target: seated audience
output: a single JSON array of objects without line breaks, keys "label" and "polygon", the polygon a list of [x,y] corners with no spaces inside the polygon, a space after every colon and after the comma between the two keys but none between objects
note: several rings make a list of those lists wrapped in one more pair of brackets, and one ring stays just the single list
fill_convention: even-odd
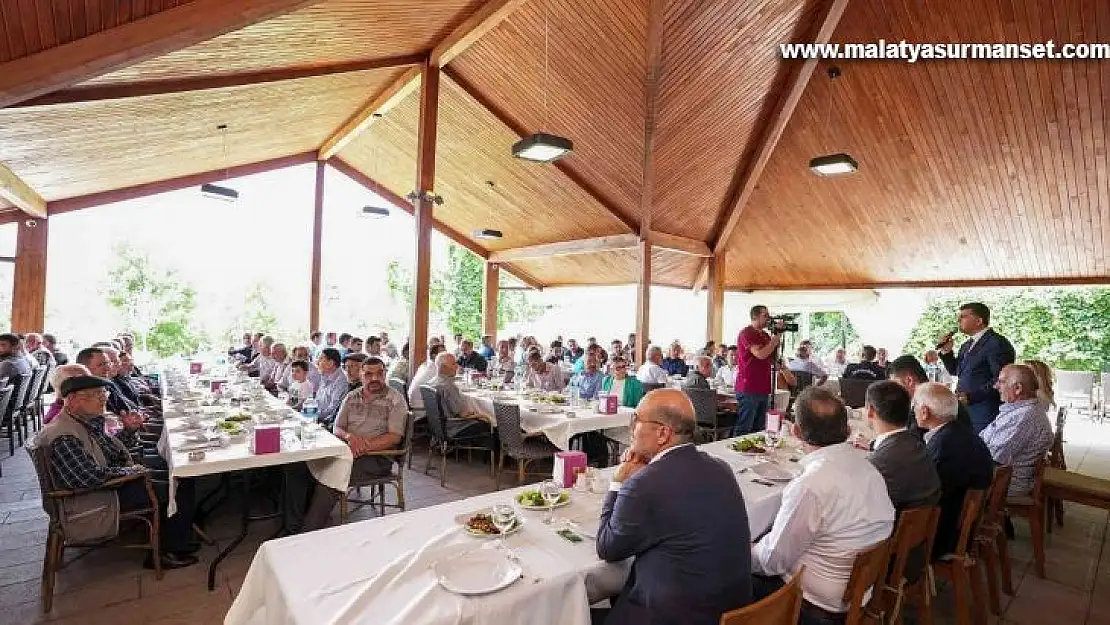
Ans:
[{"label": "seated audience", "polygon": [[[140,446],[138,432],[145,420],[145,416],[138,405],[127,399],[117,384],[110,379],[116,374],[108,354],[115,352],[114,348],[89,347],[78,352],[76,359],[77,363],[85,366],[92,376],[103,378],[107,382],[108,396],[105,409],[118,417],[124,429],[116,435],[130,450]],[[2,336],[0,336],[0,345],[2,345]]]},{"label": "seated audience", "polygon": [[240,366],[240,369],[246,371],[249,376],[262,378],[267,376],[274,367],[276,363],[272,357],[272,346],[275,340],[270,336],[264,336],[259,343],[258,351],[254,359],[250,362]]},{"label": "seated audience", "polygon": [[307,358],[298,358],[296,354],[296,347],[294,347],[294,360],[305,360],[310,362],[315,360],[319,355],[319,350],[323,348],[322,344],[323,338],[323,333],[319,331],[310,332],[310,341],[308,346],[305,347],[310,351]]},{"label": "seated audience", "polygon": [[885,380],[874,383],[867,388],[865,407],[867,421],[876,434],[869,459],[882,475],[886,483],[890,499],[896,510],[934,506],[940,501],[940,481],[934,464],[926,454],[925,445],[919,436],[907,430],[911,407],[911,395],[895,381]]},{"label": "seated audience", "polygon": [[796,357],[789,360],[788,365],[788,369],[793,372],[804,372],[812,375],[814,385],[819,385],[824,384],[828,377],[827,372],[812,357],[811,346],[804,342],[796,349]]},{"label": "seated audience", "polygon": [[410,356],[409,343],[405,342],[401,349],[399,358],[395,358],[390,366],[388,373],[388,378],[401,380],[407,388],[409,381],[409,360]]},{"label": "seated audience", "polygon": [[[134,462],[126,443],[104,432],[108,380],[99,377],[79,375],[67,379],[59,385],[64,407],[37,437],[38,444],[50,449],[49,460],[53,479],[58,488],[74,490],[95,489],[113,479],[146,472],[146,468]],[[69,539],[91,541],[114,537],[118,532],[118,512],[152,505],[143,481],[130,481],[116,488],[96,491],[72,497],[64,508],[62,522]],[[163,568],[178,568],[195,564],[198,560],[192,555],[200,546],[190,542],[192,535],[193,495],[192,480],[178,480],[175,497],[178,511],[171,517],[165,517],[165,506],[168,499],[165,484],[156,482],[155,486],[161,518],[160,537]],[[149,555],[145,567],[154,568],[153,560]]]},{"label": "seated audience", "polygon": [[17,335],[9,333],[0,334],[0,379],[7,379],[9,384],[13,383],[11,379],[15,376],[32,373],[32,364],[20,354],[22,343]]},{"label": "seated audience", "polygon": [[487,334],[488,335],[482,335],[480,339],[480,348],[476,351],[484,358],[488,360],[492,358],[496,352],[493,345],[493,340],[492,336]]},{"label": "seated audience", "polygon": [[254,339],[251,333],[247,332],[242,335],[243,345],[238,348],[233,347],[228,350],[227,354],[238,362],[248,362],[253,359],[254,353]]},{"label": "seated audience", "polygon": [[[67,379],[78,376],[86,376],[90,375],[88,369],[83,365],[76,363],[71,363],[57,366],[51,373],[49,382],[52,388],[56,389],[60,389],[62,383]],[[60,392],[56,392],[52,403],[48,408],[43,419],[44,424],[49,424],[61,410],[64,403],[62,398]]]},{"label": "seated audience", "polygon": [[492,358],[487,362],[487,374],[492,377],[499,376],[506,382],[510,380],[515,371],[516,363],[513,355],[513,349],[511,341],[502,340],[498,342],[496,352]]},{"label": "seated audience", "polygon": [[924,364],[923,368],[927,375],[928,381],[936,382],[948,384],[953,380],[940,358],[936,349],[926,350],[923,356]]},{"label": "seated audience", "polygon": [[349,393],[361,387],[362,383],[361,377],[362,363],[366,361],[368,357],[365,353],[351,351],[343,357],[343,370],[347,383],[346,393]]},{"label": "seated audience", "polygon": [[895,514],[883,477],[860,452],[847,443],[849,432],[847,411],[842,401],[824,387],[811,387],[800,394],[795,405],[795,422],[792,426],[793,435],[800,440],[806,455],[798,462],[803,472],[784,488],[781,504],[770,531],[751,548],[755,599],[764,598],[783,584],[782,576],[794,575],[803,565],[806,569],[802,582],[803,602],[800,623],[827,623],[842,619],[848,608],[844,601],[845,591],[856,555],[891,535]]},{"label": "seated audience", "polygon": [[579,346],[577,340],[572,338],[567,341],[567,360],[573,364],[585,354],[584,350]]},{"label": "seated audience", "polygon": [[428,384],[439,374],[436,364],[437,356],[446,350],[442,343],[429,344],[427,360],[421,364],[413,374],[408,387],[409,404],[416,413],[422,415],[424,409],[423,398],[419,390],[421,385]]},{"label": "seated audience", "polygon": [[780,389],[793,391],[797,389],[797,378],[789,368],[785,359],[780,358],[778,368],[776,388]]},{"label": "seated audience", "polygon": [[[311,358],[312,351],[310,347],[303,345],[299,345],[293,348],[290,362],[300,360],[306,362],[308,367],[308,381],[311,382],[313,389],[319,388],[320,384],[320,375],[314,363],[318,359],[318,355],[315,360]],[[288,391],[291,383],[293,381],[292,370],[290,367],[285,377],[279,385],[279,390],[283,390]]]},{"label": "seated audience", "polygon": [[[1046,411],[1050,411],[1055,407],[1054,388],[1054,372],[1047,364],[1039,360],[1025,360],[1022,364],[1028,366],[1033,372],[1037,382],[1036,398],[1046,407]],[[1110,397],[1103,400],[1110,401]]]},{"label": "seated audience", "polygon": [[56,337],[52,334],[43,334],[42,337],[44,349],[51,352],[56,364],[59,365],[67,364],[69,361],[68,355],[58,347]]},{"label": "seated audience", "polygon": [[713,362],[714,372],[719,371],[720,368],[728,365],[728,354],[730,347],[724,343],[722,343],[717,347],[717,352],[713,357]]},{"label": "seated audience", "polygon": [[604,376],[600,371],[600,367],[596,353],[591,353],[586,356],[586,363],[584,371],[576,374],[572,377],[571,384],[577,387],[580,398],[587,400],[592,400],[597,398],[597,394],[601,389]]},{"label": "seated audience", "polygon": [[[344,399],[335,422],[335,435],[348,444],[354,457],[351,475],[352,482],[390,475],[394,459],[373,454],[378,451],[396,449],[401,443],[405,434],[407,403],[401,394],[387,385],[384,361],[375,357],[369,357],[359,362],[362,380],[358,390],[348,393]],[[303,526],[304,531],[311,531],[324,526],[335,504],[345,493],[317,484]]]},{"label": "seated audience", "polygon": [[676,341],[671,344],[669,357],[663,359],[660,365],[669,375],[687,376],[689,368],[683,357],[683,352],[681,344]]},{"label": "seated audience", "polygon": [[875,363],[876,353],[875,348],[869,345],[865,345],[862,349],[861,354],[861,359],[859,363],[848,364],[844,372],[843,377],[855,379],[880,380],[887,378],[885,366],[880,366]]},{"label": "seated audience", "polygon": [[685,387],[690,388],[710,389],[709,380],[712,376],[712,360],[710,356],[702,355],[697,358],[695,368],[688,373],[684,385]]},{"label": "seated audience", "polygon": [[383,342],[381,338],[376,336],[369,336],[366,341],[366,353],[368,357],[378,358],[388,365],[392,357],[387,354],[383,347]]},{"label": "seated audience", "polygon": [[[593,354],[597,357],[599,366],[603,367],[605,362],[601,354],[601,347],[595,343],[588,345],[585,349],[585,355]],[[585,358],[579,358],[571,365],[571,373],[573,374],[582,372],[585,368]]]},{"label": "seated audience", "polygon": [[289,373],[290,361],[288,357],[288,352],[285,344],[280,342],[275,342],[271,349],[271,357],[274,365],[270,368],[265,377],[260,376],[259,381],[265,388],[273,393],[277,392],[280,384],[288,377]]},{"label": "seated audience", "polygon": [[611,343],[610,356],[611,358],[620,355],[624,355],[624,348],[621,341],[618,339],[614,339]]},{"label": "seated audience", "polygon": [[351,341],[353,337],[350,333],[344,332],[338,336],[338,343],[339,347],[337,348],[340,353],[341,358],[351,351],[350,348]]},{"label": "seated audience", "polygon": [[848,364],[846,356],[846,350],[843,348],[838,348],[826,364],[825,368],[830,377],[834,377],[838,378],[844,376]]},{"label": "seated audience", "polygon": [[341,358],[339,350],[332,348],[324,348],[321,352],[316,364],[319,372],[319,382],[315,389],[315,397],[318,407],[317,421],[323,424],[330,429],[337,415],[342,400],[348,392],[348,381],[341,364]]},{"label": "seated audience", "polygon": [[304,400],[315,394],[315,388],[312,382],[309,378],[310,364],[305,360],[293,360],[290,366],[290,381],[286,384],[285,389],[289,394],[288,405],[298,411],[302,409]]},{"label": "seated audience", "polygon": [[52,367],[56,366],[56,362],[52,352],[43,345],[41,334],[35,333],[28,333],[24,339],[26,352],[35,360],[37,366],[48,367]]},{"label": "seated audience", "polygon": [[632,444],[615,473],[602,507],[596,543],[597,556],[608,562],[621,562],[633,557],[632,570],[625,585],[604,622],[609,625],[671,624],[716,625],[722,613],[745,605],[751,602],[751,580],[748,565],[750,536],[744,499],[731,468],[724,462],[696,449],[692,441],[695,430],[694,407],[683,392],[662,388],[644,397],[632,427]]},{"label": "seated audience", "polygon": [[[398,350],[395,345],[391,343],[387,332],[383,330],[379,333],[378,337],[381,343],[380,348],[380,353],[384,354],[387,358],[386,363],[388,365],[390,361],[397,359],[399,355]],[[368,351],[372,348],[368,339],[367,344]]]},{"label": "seated audience", "polygon": [[161,399],[158,395],[158,391],[143,376],[139,375],[135,368],[131,353],[122,350],[118,355],[118,367],[117,372],[113,379],[121,388],[130,390],[128,397],[134,396],[140,406],[151,408],[156,412],[161,411]]},{"label": "seated audience", "polygon": [[641,382],[635,377],[628,376],[629,362],[622,356],[617,356],[612,360],[611,374],[605,377],[602,383],[602,392],[618,395],[620,405],[625,407],[636,408],[644,395],[644,390]]},{"label": "seated audience", "polygon": [[[927,373],[914,356],[910,355],[903,355],[893,360],[888,368],[890,379],[896,382],[906,390],[911,397],[915,396],[916,390],[919,386],[928,382]],[[912,406],[907,429],[922,438],[925,432],[918,424]],[[957,421],[971,427],[970,415],[965,405],[961,403],[958,407]]]},{"label": "seated audience", "polygon": [[1044,404],[1037,399],[1037,381],[1032,369],[1024,365],[1007,365],[1001,371],[996,385],[1003,402],[995,419],[979,433],[990,451],[996,464],[1013,466],[1013,474],[1008,492],[1009,497],[1028,495],[1033,489],[1036,460],[1043,457],[1051,446],[1053,439],[1053,429]]},{"label": "seated audience", "polygon": [[558,365],[562,363],[565,357],[565,352],[562,343],[557,340],[550,343],[549,351],[545,361],[551,364]]},{"label": "seated audience", "polygon": [[888,352],[886,348],[878,348],[876,352],[876,357],[875,364],[879,367],[885,370],[889,364],[889,356]]},{"label": "seated audience", "polygon": [[924,430],[926,453],[935,465],[941,483],[940,516],[935,537],[932,556],[934,560],[953,552],[957,546],[961,513],[967,489],[988,490],[993,478],[994,464],[987,446],[971,427],[969,418],[965,424],[956,418],[958,408],[962,408],[955,395],[947,386],[938,383],[926,382],[920,384],[913,396],[913,413],[919,427]]},{"label": "seated audience", "polygon": [[544,391],[562,391],[566,385],[563,373],[559,366],[546,362],[537,350],[528,353],[527,368],[524,378],[525,386]]},{"label": "seated audience", "polygon": [[461,344],[460,349],[460,354],[457,359],[459,367],[463,369],[469,369],[483,373],[487,372],[488,364],[485,358],[473,349],[473,345],[472,341],[468,339],[464,339]]},{"label": "seated audience", "polygon": [[445,351],[437,355],[435,362],[436,376],[427,384],[436,388],[439,395],[440,405],[444,418],[448,420],[448,433],[454,436],[458,435],[465,436],[489,429],[488,423],[483,420],[483,415],[472,408],[471,404],[464,399],[456,384],[455,379],[458,372],[457,359],[450,353]]},{"label": "seated audience", "polygon": [[641,383],[648,384],[666,384],[669,379],[669,374],[661,365],[663,360],[662,349],[656,345],[651,345],[648,349],[646,356],[646,360],[640,367],[636,377]]},{"label": "seated audience", "polygon": [[352,337],[348,345],[348,349],[347,354],[363,354],[363,340],[358,337]]},{"label": "seated audience", "polygon": [[716,376],[719,385],[729,388],[735,388],[738,368],[738,350],[737,346],[727,346],[726,359],[724,364],[718,367]]}]

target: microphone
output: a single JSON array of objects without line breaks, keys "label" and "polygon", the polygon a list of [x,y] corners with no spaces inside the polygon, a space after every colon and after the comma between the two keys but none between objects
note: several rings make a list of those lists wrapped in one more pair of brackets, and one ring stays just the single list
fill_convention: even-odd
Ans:
[{"label": "microphone", "polygon": [[940,341],[936,344],[936,349],[941,349],[945,343],[947,343],[958,331],[958,329],[953,329],[942,337]]}]

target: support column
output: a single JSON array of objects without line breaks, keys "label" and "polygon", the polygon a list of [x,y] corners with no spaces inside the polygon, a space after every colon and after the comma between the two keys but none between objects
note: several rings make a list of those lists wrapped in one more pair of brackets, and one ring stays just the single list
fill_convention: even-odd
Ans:
[{"label": "support column", "polygon": [[312,239],[312,256],[309,322],[311,332],[320,331],[322,276],[322,237],[324,194],[324,183],[326,167],[326,161],[317,161],[316,166],[314,212]]},{"label": "support column", "polygon": [[[11,328],[13,332],[44,332],[46,278],[48,243],[48,219],[33,218],[21,220],[18,224],[11,317]],[[29,227],[27,223],[33,223],[35,227]]]},{"label": "support column", "polygon": [[485,276],[483,296],[483,334],[491,336],[492,344],[496,347],[498,326],[499,272],[499,264],[487,261],[485,265]]},{"label": "support column", "polygon": [[718,344],[722,343],[723,337],[724,274],[725,269],[724,253],[708,258],[707,299],[707,312],[706,341],[713,341]]},{"label": "support column", "polygon": [[420,109],[414,215],[416,234],[416,264],[414,274],[413,307],[409,336],[410,346],[410,370],[414,371],[427,358],[427,348],[429,317],[429,302],[431,267],[431,238],[433,218],[433,204],[431,197],[433,193],[435,177],[435,159],[440,68],[427,59],[423,64],[421,74]]},{"label": "support column", "polygon": [[637,315],[636,328],[637,349],[634,357],[637,365],[643,364],[646,350],[650,342],[650,299],[651,277],[651,243],[647,240],[641,240],[639,244],[640,262],[640,272],[637,285]]}]

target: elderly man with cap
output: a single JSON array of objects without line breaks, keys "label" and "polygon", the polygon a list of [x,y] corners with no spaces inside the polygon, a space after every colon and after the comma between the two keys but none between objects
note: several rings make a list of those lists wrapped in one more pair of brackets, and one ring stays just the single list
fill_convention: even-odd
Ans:
[{"label": "elderly man with cap", "polygon": [[[105,431],[105,413],[110,380],[88,375],[76,375],[60,383],[59,393],[63,399],[63,408],[38,436],[36,444],[46,449],[49,466],[54,483],[60,488],[72,490],[99,489],[69,499],[64,511],[63,525],[69,539],[90,540],[114,537],[118,532],[119,511],[149,507],[152,503],[143,481],[126,479],[149,470],[134,461],[127,448],[119,439]],[[166,484],[155,482],[158,508],[163,516],[161,526],[162,568],[178,568],[195,564],[198,560],[190,554],[200,546],[190,542],[192,523],[193,497],[191,481],[183,479],[176,490],[177,514],[165,518]],[[144,566],[153,569],[153,561],[149,556]]]}]

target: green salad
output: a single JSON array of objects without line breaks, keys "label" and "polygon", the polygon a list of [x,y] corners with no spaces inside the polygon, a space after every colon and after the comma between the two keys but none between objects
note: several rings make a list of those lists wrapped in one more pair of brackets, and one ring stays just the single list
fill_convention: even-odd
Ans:
[{"label": "green salad", "polygon": [[766,453],[766,440],[761,434],[749,437],[741,438],[731,443],[730,447],[735,451],[746,453]]},{"label": "green salad", "polygon": [[[528,490],[516,495],[517,502],[522,505],[534,507],[546,507],[548,504],[544,499],[541,492],[537,490]],[[562,504],[568,502],[570,498],[569,493],[563,492],[560,495],[556,505]]]}]

